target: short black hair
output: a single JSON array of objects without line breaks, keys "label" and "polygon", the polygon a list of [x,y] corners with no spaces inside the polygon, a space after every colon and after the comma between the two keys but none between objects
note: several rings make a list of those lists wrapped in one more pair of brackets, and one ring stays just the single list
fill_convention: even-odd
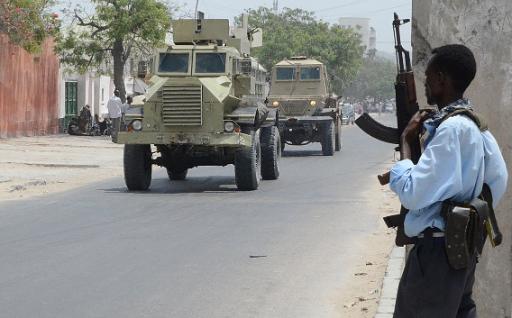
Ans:
[{"label": "short black hair", "polygon": [[435,67],[440,71],[448,75],[453,81],[456,89],[461,92],[465,91],[475,77],[477,68],[474,56],[471,50],[464,45],[456,44],[452,44],[439,47],[432,50],[433,57],[431,63]]}]

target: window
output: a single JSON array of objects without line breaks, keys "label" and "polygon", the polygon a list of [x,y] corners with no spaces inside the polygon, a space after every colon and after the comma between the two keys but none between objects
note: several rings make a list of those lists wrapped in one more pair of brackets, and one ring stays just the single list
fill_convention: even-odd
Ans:
[{"label": "window", "polygon": [[225,73],[226,65],[226,53],[197,53],[196,56],[195,73]]},{"label": "window", "polygon": [[319,80],[320,78],[320,67],[318,66],[316,67],[302,67],[300,73],[300,79],[303,80]]},{"label": "window", "polygon": [[188,69],[189,53],[161,53],[160,58],[158,70],[159,72],[182,73],[187,73]]},{"label": "window", "polygon": [[282,81],[289,80],[294,80],[295,78],[295,68],[292,68],[288,67],[284,68],[280,67],[282,68],[276,68],[276,80],[284,80]]}]

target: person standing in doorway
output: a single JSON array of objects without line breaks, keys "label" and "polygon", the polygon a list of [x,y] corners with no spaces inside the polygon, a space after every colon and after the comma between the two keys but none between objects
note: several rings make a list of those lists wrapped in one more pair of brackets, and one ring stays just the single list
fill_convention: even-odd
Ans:
[{"label": "person standing in doorway", "polygon": [[111,122],[112,128],[111,134],[113,142],[117,140],[117,135],[120,129],[120,123],[122,115],[123,104],[120,98],[120,92],[116,89],[113,96],[108,100],[107,106],[109,118]]}]

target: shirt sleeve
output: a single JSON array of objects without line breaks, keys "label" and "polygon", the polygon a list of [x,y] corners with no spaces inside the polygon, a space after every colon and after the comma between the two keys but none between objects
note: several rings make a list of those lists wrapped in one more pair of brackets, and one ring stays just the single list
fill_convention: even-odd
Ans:
[{"label": "shirt sleeve", "polygon": [[498,144],[492,134],[488,131],[482,133],[484,142],[485,160],[485,168],[484,183],[487,183],[491,189],[493,197],[493,206],[496,207],[505,193],[507,187],[508,177],[507,167],[500,150]]},{"label": "shirt sleeve", "polygon": [[390,189],[397,194],[403,206],[408,209],[413,210],[418,210],[426,207],[436,202],[445,200],[452,197],[462,190],[462,170],[460,144],[456,127],[447,122],[438,127],[434,136],[422,154],[417,164],[414,165],[411,160],[403,160],[396,163],[391,169],[390,182]]}]

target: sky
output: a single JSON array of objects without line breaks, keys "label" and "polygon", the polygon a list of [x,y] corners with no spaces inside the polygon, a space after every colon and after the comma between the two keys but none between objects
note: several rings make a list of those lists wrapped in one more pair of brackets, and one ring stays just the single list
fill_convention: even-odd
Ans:
[{"label": "sky", "polygon": [[[401,18],[410,18],[412,13],[412,0],[317,0],[313,1],[309,0],[278,0],[280,10],[284,7],[297,8],[315,12],[316,17],[330,23],[336,23],[340,17],[355,17],[370,18],[370,25],[376,29],[377,39],[377,50],[390,53],[394,53],[394,41],[392,25],[393,16],[393,12],[397,12]],[[248,8],[256,8],[260,6],[272,7],[273,0],[199,0],[199,10],[205,12],[207,18],[229,18],[230,20]],[[410,23],[402,28],[402,41],[405,47],[410,49]],[[178,0],[177,3],[181,4],[186,12],[193,13],[195,8],[196,0]]]},{"label": "sky", "polygon": [[[313,1],[309,0],[279,0],[279,10],[284,7],[295,8],[299,8],[314,12],[317,18],[330,23],[336,23],[340,17],[353,17],[370,18],[370,26],[374,27],[376,31],[377,41],[376,45],[378,51],[382,51],[390,53],[394,53],[394,40],[392,26],[393,12],[397,12],[401,18],[410,18],[412,11],[412,0],[317,0]],[[199,0],[199,10],[205,12],[206,18],[226,18],[231,20],[249,8],[256,8],[260,6],[272,7],[273,0]],[[193,16],[196,0],[167,0],[179,5],[182,9],[179,15],[188,15]],[[405,48],[410,50],[410,23],[402,28],[402,41]],[[60,2],[65,6],[69,6],[68,2],[71,2],[71,7],[78,3],[84,6],[92,6],[89,0],[61,0]]]}]

